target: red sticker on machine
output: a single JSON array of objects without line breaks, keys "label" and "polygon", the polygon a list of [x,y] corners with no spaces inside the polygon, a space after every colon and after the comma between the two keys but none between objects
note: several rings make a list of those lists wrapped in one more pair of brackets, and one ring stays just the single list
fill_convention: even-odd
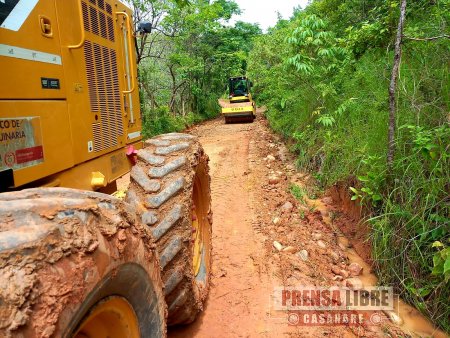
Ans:
[{"label": "red sticker on machine", "polygon": [[40,121],[40,117],[14,117],[12,118],[0,118],[0,171],[11,169],[15,170],[40,164],[44,161],[44,155],[41,130]]},{"label": "red sticker on machine", "polygon": [[38,146],[34,147],[17,150],[16,151],[15,156],[16,154],[16,164],[20,164],[32,161],[43,159],[43,147],[41,146]]}]

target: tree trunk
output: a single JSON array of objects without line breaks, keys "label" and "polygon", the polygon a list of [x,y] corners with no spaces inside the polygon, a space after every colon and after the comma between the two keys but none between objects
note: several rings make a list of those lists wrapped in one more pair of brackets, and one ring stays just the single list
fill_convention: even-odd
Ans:
[{"label": "tree trunk", "polygon": [[392,172],[395,152],[395,137],[396,115],[396,93],[397,81],[399,70],[401,58],[402,50],[402,43],[403,29],[405,20],[406,12],[406,0],[401,0],[400,16],[399,20],[398,27],[395,44],[394,62],[392,72],[390,84],[389,89],[389,105],[390,109],[389,118],[388,141],[387,164],[389,176]]},{"label": "tree trunk", "polygon": [[175,108],[175,102],[177,89],[176,82],[176,77],[173,69],[174,65],[170,65],[169,68],[169,70],[172,82],[171,85],[171,96],[169,102],[169,109],[172,114],[175,118],[176,115]]}]

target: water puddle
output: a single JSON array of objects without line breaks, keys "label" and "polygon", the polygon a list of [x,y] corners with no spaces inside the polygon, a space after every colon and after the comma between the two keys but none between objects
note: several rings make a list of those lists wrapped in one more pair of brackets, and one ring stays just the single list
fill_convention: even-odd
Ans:
[{"label": "water puddle", "polygon": [[[447,334],[438,329],[415,308],[407,304],[397,297],[394,303],[394,313],[388,314],[393,322],[399,326],[404,332],[414,337],[423,337],[448,338]],[[376,286],[378,282],[377,278],[373,273],[370,265],[365,262],[351,246],[349,240],[333,222],[331,216],[331,210],[320,200],[309,199],[304,195],[304,200],[309,207],[319,211],[325,223],[333,229],[337,235],[338,244],[347,255],[349,259],[350,263],[356,263],[363,267],[363,273],[359,277],[364,287]]]}]

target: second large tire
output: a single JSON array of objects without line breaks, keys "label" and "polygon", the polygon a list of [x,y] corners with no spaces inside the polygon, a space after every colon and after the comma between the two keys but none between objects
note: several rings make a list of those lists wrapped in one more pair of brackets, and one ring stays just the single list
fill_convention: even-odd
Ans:
[{"label": "second large tire", "polygon": [[126,201],[133,206],[143,223],[148,225],[155,239],[160,259],[165,298],[168,308],[168,325],[185,324],[192,322],[203,307],[209,288],[211,261],[211,246],[212,220],[208,158],[196,137],[186,134],[173,133],[161,135],[146,141],[146,147],[137,153],[137,163],[131,171],[131,180],[127,194]]},{"label": "second large tire", "polygon": [[[99,193],[57,188],[40,188],[11,193],[0,194],[0,337],[80,337],[93,336],[89,332],[96,332],[97,336],[106,331],[114,333],[107,336],[166,337],[165,305],[159,265],[152,237],[148,228],[139,221],[130,206],[113,197]],[[93,315],[105,304],[109,304],[109,309],[103,310],[103,319]],[[130,313],[131,320],[120,320],[120,313]],[[91,330],[83,324],[91,320]]]}]

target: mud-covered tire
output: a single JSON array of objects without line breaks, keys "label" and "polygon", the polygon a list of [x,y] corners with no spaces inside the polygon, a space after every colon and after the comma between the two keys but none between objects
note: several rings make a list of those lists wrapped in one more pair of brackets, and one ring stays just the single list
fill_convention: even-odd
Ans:
[{"label": "mud-covered tire", "polygon": [[112,296],[124,298],[131,306],[137,319],[140,335],[144,337],[166,337],[166,311],[159,266],[152,237],[146,226],[142,225],[129,205],[113,197],[98,193],[56,188],[31,189],[20,192],[0,194],[0,337],[71,337],[96,305]]},{"label": "mud-covered tire", "polygon": [[[138,160],[131,172],[131,179],[127,194],[126,201],[135,208],[143,223],[148,225],[155,239],[159,255],[166,302],[168,306],[168,325],[185,324],[192,322],[203,308],[203,304],[208,294],[211,262],[211,229],[212,221],[208,159],[196,137],[186,134],[173,133],[160,135],[145,142],[146,146],[137,153]],[[203,242],[200,261],[200,271],[195,275],[193,266],[194,250],[192,221],[194,205],[202,231],[198,233]]]}]

